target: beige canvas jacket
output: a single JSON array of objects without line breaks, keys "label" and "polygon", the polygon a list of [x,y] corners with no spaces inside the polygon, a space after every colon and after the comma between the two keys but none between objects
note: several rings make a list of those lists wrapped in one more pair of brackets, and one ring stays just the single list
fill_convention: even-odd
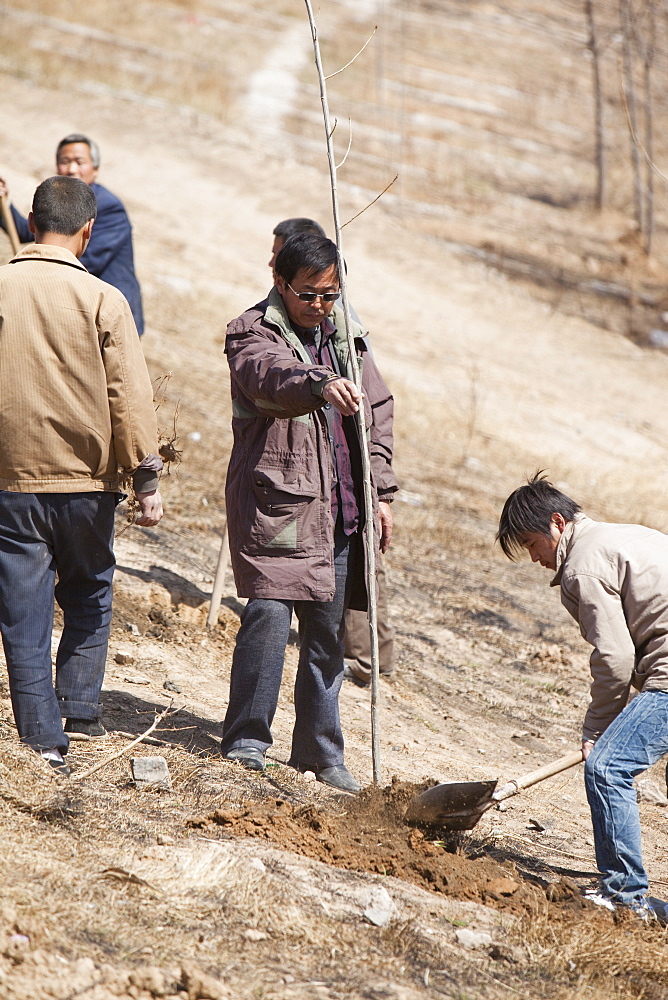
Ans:
[{"label": "beige canvas jacket", "polygon": [[[118,290],[88,273],[73,254],[61,247],[33,244],[23,249],[11,262],[0,268],[0,490],[37,493],[54,492],[118,491],[120,471],[131,474],[145,461],[155,472],[161,461],[148,458],[159,450],[152,388],[137,332],[126,300]],[[151,488],[143,478],[143,489]]]},{"label": "beige canvas jacket", "polygon": [[590,704],[583,724],[583,739],[596,739],[625,707],[632,686],[640,690],[668,690],[668,535],[639,525],[596,522],[581,514],[566,526],[557,551],[557,570],[552,586],[560,586],[562,603],[579,625],[584,639],[594,647],[590,660],[592,679]]}]

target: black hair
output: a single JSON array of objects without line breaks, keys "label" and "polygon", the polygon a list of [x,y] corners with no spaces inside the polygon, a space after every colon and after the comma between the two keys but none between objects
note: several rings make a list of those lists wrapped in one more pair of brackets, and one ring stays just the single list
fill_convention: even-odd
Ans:
[{"label": "black hair", "polygon": [[86,144],[89,148],[92,162],[94,168],[98,169],[100,165],[100,152],[98,144],[87,136],[79,133],[74,133],[68,135],[59,141],[56,151],[56,161],[62,149],[65,146],[78,143]]},{"label": "black hair", "polygon": [[292,282],[299,271],[304,270],[309,277],[318,275],[336,265],[338,274],[338,255],[336,245],[326,237],[307,233],[300,233],[290,237],[285,243],[276,258],[274,266],[276,273],[288,283]]},{"label": "black hair", "polygon": [[302,233],[308,233],[322,236],[326,235],[324,229],[316,222],[310,218],[294,217],[279,222],[273,230],[273,235],[285,241],[295,234]]},{"label": "black hair", "polygon": [[581,509],[580,505],[554,487],[541,469],[527,483],[514,491],[506,501],[503,508],[496,537],[505,555],[512,560],[522,551],[522,539],[529,533],[537,533],[549,536],[551,519],[554,513],[560,513],[566,522],[572,521]]},{"label": "black hair", "polygon": [[32,207],[34,225],[39,234],[52,233],[73,237],[88,222],[97,217],[97,205],[94,193],[87,184],[80,179],[68,176],[53,176],[42,182],[35,191]]}]

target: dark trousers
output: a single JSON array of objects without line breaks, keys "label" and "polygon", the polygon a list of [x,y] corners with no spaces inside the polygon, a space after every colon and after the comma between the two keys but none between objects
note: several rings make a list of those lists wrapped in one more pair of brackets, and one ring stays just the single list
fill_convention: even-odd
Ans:
[{"label": "dark trousers", "polygon": [[244,610],[234,652],[230,684],[230,698],[223,726],[222,750],[224,754],[237,747],[252,746],[264,751],[272,744],[271,728],[278,700],[293,608],[299,623],[300,653],[294,692],[295,721],[290,762],[321,768],[343,763],[344,744],[339,717],[338,698],[343,676],[343,619],[353,567],[356,536],[346,537],[341,530],[335,536],[335,596],[332,602],[296,601],[269,599],[250,599]]},{"label": "dark trousers", "polygon": [[[0,628],[7,666],[13,711],[20,739],[36,750],[55,748],[66,751],[70,740],[63,732],[62,717],[94,720],[101,716],[100,696],[107,653],[112,600],[114,512],[118,495],[111,493],[28,494],[0,491]],[[51,637],[53,625],[54,593],[64,617],[64,628],[57,652],[55,690],[52,677]]]},{"label": "dark trousers", "polygon": [[[345,614],[345,638],[344,655],[352,671],[358,679],[367,684],[371,682],[371,641],[368,616],[368,612],[349,609]],[[376,561],[376,574],[378,587],[377,608],[377,624],[379,651],[379,673],[390,677],[394,668],[394,648],[395,630],[390,619],[388,602],[386,573],[382,558],[377,554]]]}]

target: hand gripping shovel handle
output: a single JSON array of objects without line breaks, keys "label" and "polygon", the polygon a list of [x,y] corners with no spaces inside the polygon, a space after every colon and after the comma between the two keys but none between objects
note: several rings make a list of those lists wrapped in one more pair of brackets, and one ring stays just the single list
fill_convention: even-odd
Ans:
[{"label": "hand gripping shovel handle", "polygon": [[504,800],[537,783],[572,767],[582,762],[584,758],[582,750],[573,751],[558,759],[530,773],[510,781],[494,792],[492,796],[492,802],[498,802]]}]

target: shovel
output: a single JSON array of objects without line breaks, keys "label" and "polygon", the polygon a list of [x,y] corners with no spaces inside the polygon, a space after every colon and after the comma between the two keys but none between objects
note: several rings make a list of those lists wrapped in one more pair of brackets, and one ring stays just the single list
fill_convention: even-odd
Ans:
[{"label": "shovel", "polygon": [[484,812],[496,804],[545,779],[577,765],[584,759],[582,751],[578,749],[528,774],[511,780],[496,791],[497,780],[472,782],[454,782],[438,784],[414,797],[407,808],[405,819],[409,824],[437,826],[452,830],[470,830],[477,824]]}]

